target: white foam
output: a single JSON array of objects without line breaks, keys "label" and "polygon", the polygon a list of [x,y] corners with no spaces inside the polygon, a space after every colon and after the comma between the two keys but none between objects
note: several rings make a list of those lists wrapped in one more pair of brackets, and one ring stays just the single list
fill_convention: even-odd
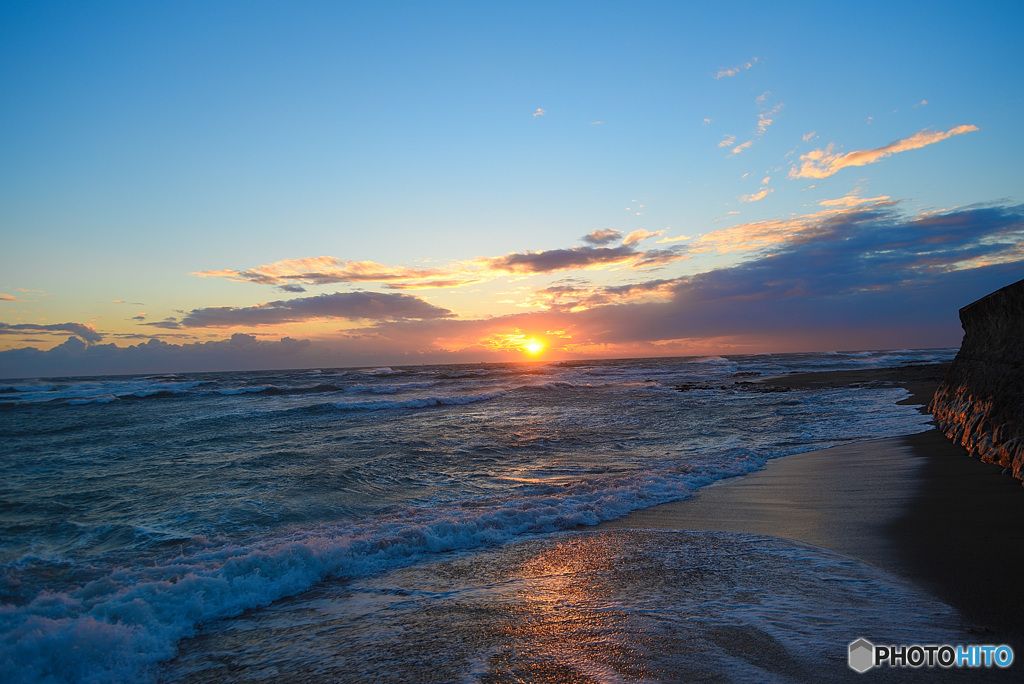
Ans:
[{"label": "white foam", "polygon": [[372,369],[368,369],[360,371],[362,373],[368,375],[390,375],[403,372],[401,371],[397,371],[389,367],[382,367],[380,368]]},{"label": "white foam", "polygon": [[0,678],[5,681],[80,680],[110,681],[145,677],[152,666],[173,654],[176,642],[193,634],[199,624],[235,615],[304,591],[329,578],[365,576],[407,564],[428,554],[500,543],[526,533],[549,532],[616,518],[636,509],[688,496],[693,490],[723,476],[749,471],[757,464],[744,458],[725,459],[719,467],[621,477],[617,481],[581,482],[570,486],[535,488],[536,493],[468,507],[460,505],[403,511],[391,517],[307,531],[245,546],[229,545],[138,569],[119,569],[86,585],[41,594],[25,606],[0,607],[0,629],[3,633]]}]

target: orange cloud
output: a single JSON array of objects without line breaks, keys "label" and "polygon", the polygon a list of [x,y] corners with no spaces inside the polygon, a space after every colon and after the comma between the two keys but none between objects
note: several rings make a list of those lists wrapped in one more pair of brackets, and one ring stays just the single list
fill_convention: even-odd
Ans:
[{"label": "orange cloud", "polygon": [[404,287],[427,287],[430,282],[439,287],[450,287],[470,283],[472,279],[451,277],[451,273],[443,269],[419,269],[403,267],[391,267],[371,261],[349,261],[327,256],[287,259],[246,270],[217,270],[194,272],[201,277],[222,277],[237,281],[276,285],[295,291],[302,291],[293,284],[321,285],[343,282],[375,282],[388,283],[397,289]]},{"label": "orange cloud", "polygon": [[833,153],[833,144],[829,144],[826,149],[816,149],[800,157],[801,165],[790,170],[788,178],[814,178],[819,179],[828,177],[847,167],[871,164],[897,153],[920,148],[933,144],[954,136],[980,130],[976,125],[962,125],[945,132],[923,131],[907,138],[895,141],[885,146],[869,150],[860,150],[844,154]]},{"label": "orange cloud", "polygon": [[766,188],[759,192],[751,194],[743,195],[740,197],[740,201],[746,203],[759,201],[765,198],[769,194],[774,191],[772,189]]},{"label": "orange cloud", "polygon": [[753,141],[751,140],[735,146],[731,150],[733,154],[737,154],[742,152],[752,146]]},{"label": "orange cloud", "polygon": [[852,207],[859,206],[866,203],[880,203],[890,200],[890,196],[879,196],[872,198],[861,198],[853,194],[844,197],[828,200],[822,200],[819,205],[825,207]]},{"label": "orange cloud", "polygon": [[623,245],[631,245],[646,239],[654,237],[659,237],[665,233],[665,230],[655,231],[653,232],[642,229],[638,229],[628,234],[623,241]]}]

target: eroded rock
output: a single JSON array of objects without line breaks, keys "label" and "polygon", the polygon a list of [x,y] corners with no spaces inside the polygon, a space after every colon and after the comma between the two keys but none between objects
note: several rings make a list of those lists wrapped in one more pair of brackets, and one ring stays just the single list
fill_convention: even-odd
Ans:
[{"label": "eroded rock", "polygon": [[1024,480],[1024,280],[1020,280],[962,308],[959,313],[965,334],[961,347],[946,376],[939,386],[929,408],[940,428],[951,440],[964,446],[972,457],[1007,467],[1015,478]]}]

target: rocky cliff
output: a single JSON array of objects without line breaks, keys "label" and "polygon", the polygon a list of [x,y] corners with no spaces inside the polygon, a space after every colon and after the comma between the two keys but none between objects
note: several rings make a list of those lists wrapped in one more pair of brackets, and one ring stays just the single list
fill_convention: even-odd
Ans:
[{"label": "rocky cliff", "polygon": [[939,386],[929,408],[940,428],[950,439],[966,448],[971,456],[1009,468],[1015,478],[1024,479],[1024,280],[1020,280],[962,308],[959,313],[965,334],[961,347],[946,376]]}]

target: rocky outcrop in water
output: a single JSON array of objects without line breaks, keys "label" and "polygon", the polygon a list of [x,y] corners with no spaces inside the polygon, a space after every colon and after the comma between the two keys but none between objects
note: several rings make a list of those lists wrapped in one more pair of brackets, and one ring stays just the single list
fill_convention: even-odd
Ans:
[{"label": "rocky outcrop in water", "polygon": [[972,456],[1008,468],[1017,479],[1024,479],[1024,280],[1020,280],[962,308],[959,313],[965,334],[961,347],[946,376],[940,384],[929,409],[937,421],[940,429],[953,441],[964,446]]}]

